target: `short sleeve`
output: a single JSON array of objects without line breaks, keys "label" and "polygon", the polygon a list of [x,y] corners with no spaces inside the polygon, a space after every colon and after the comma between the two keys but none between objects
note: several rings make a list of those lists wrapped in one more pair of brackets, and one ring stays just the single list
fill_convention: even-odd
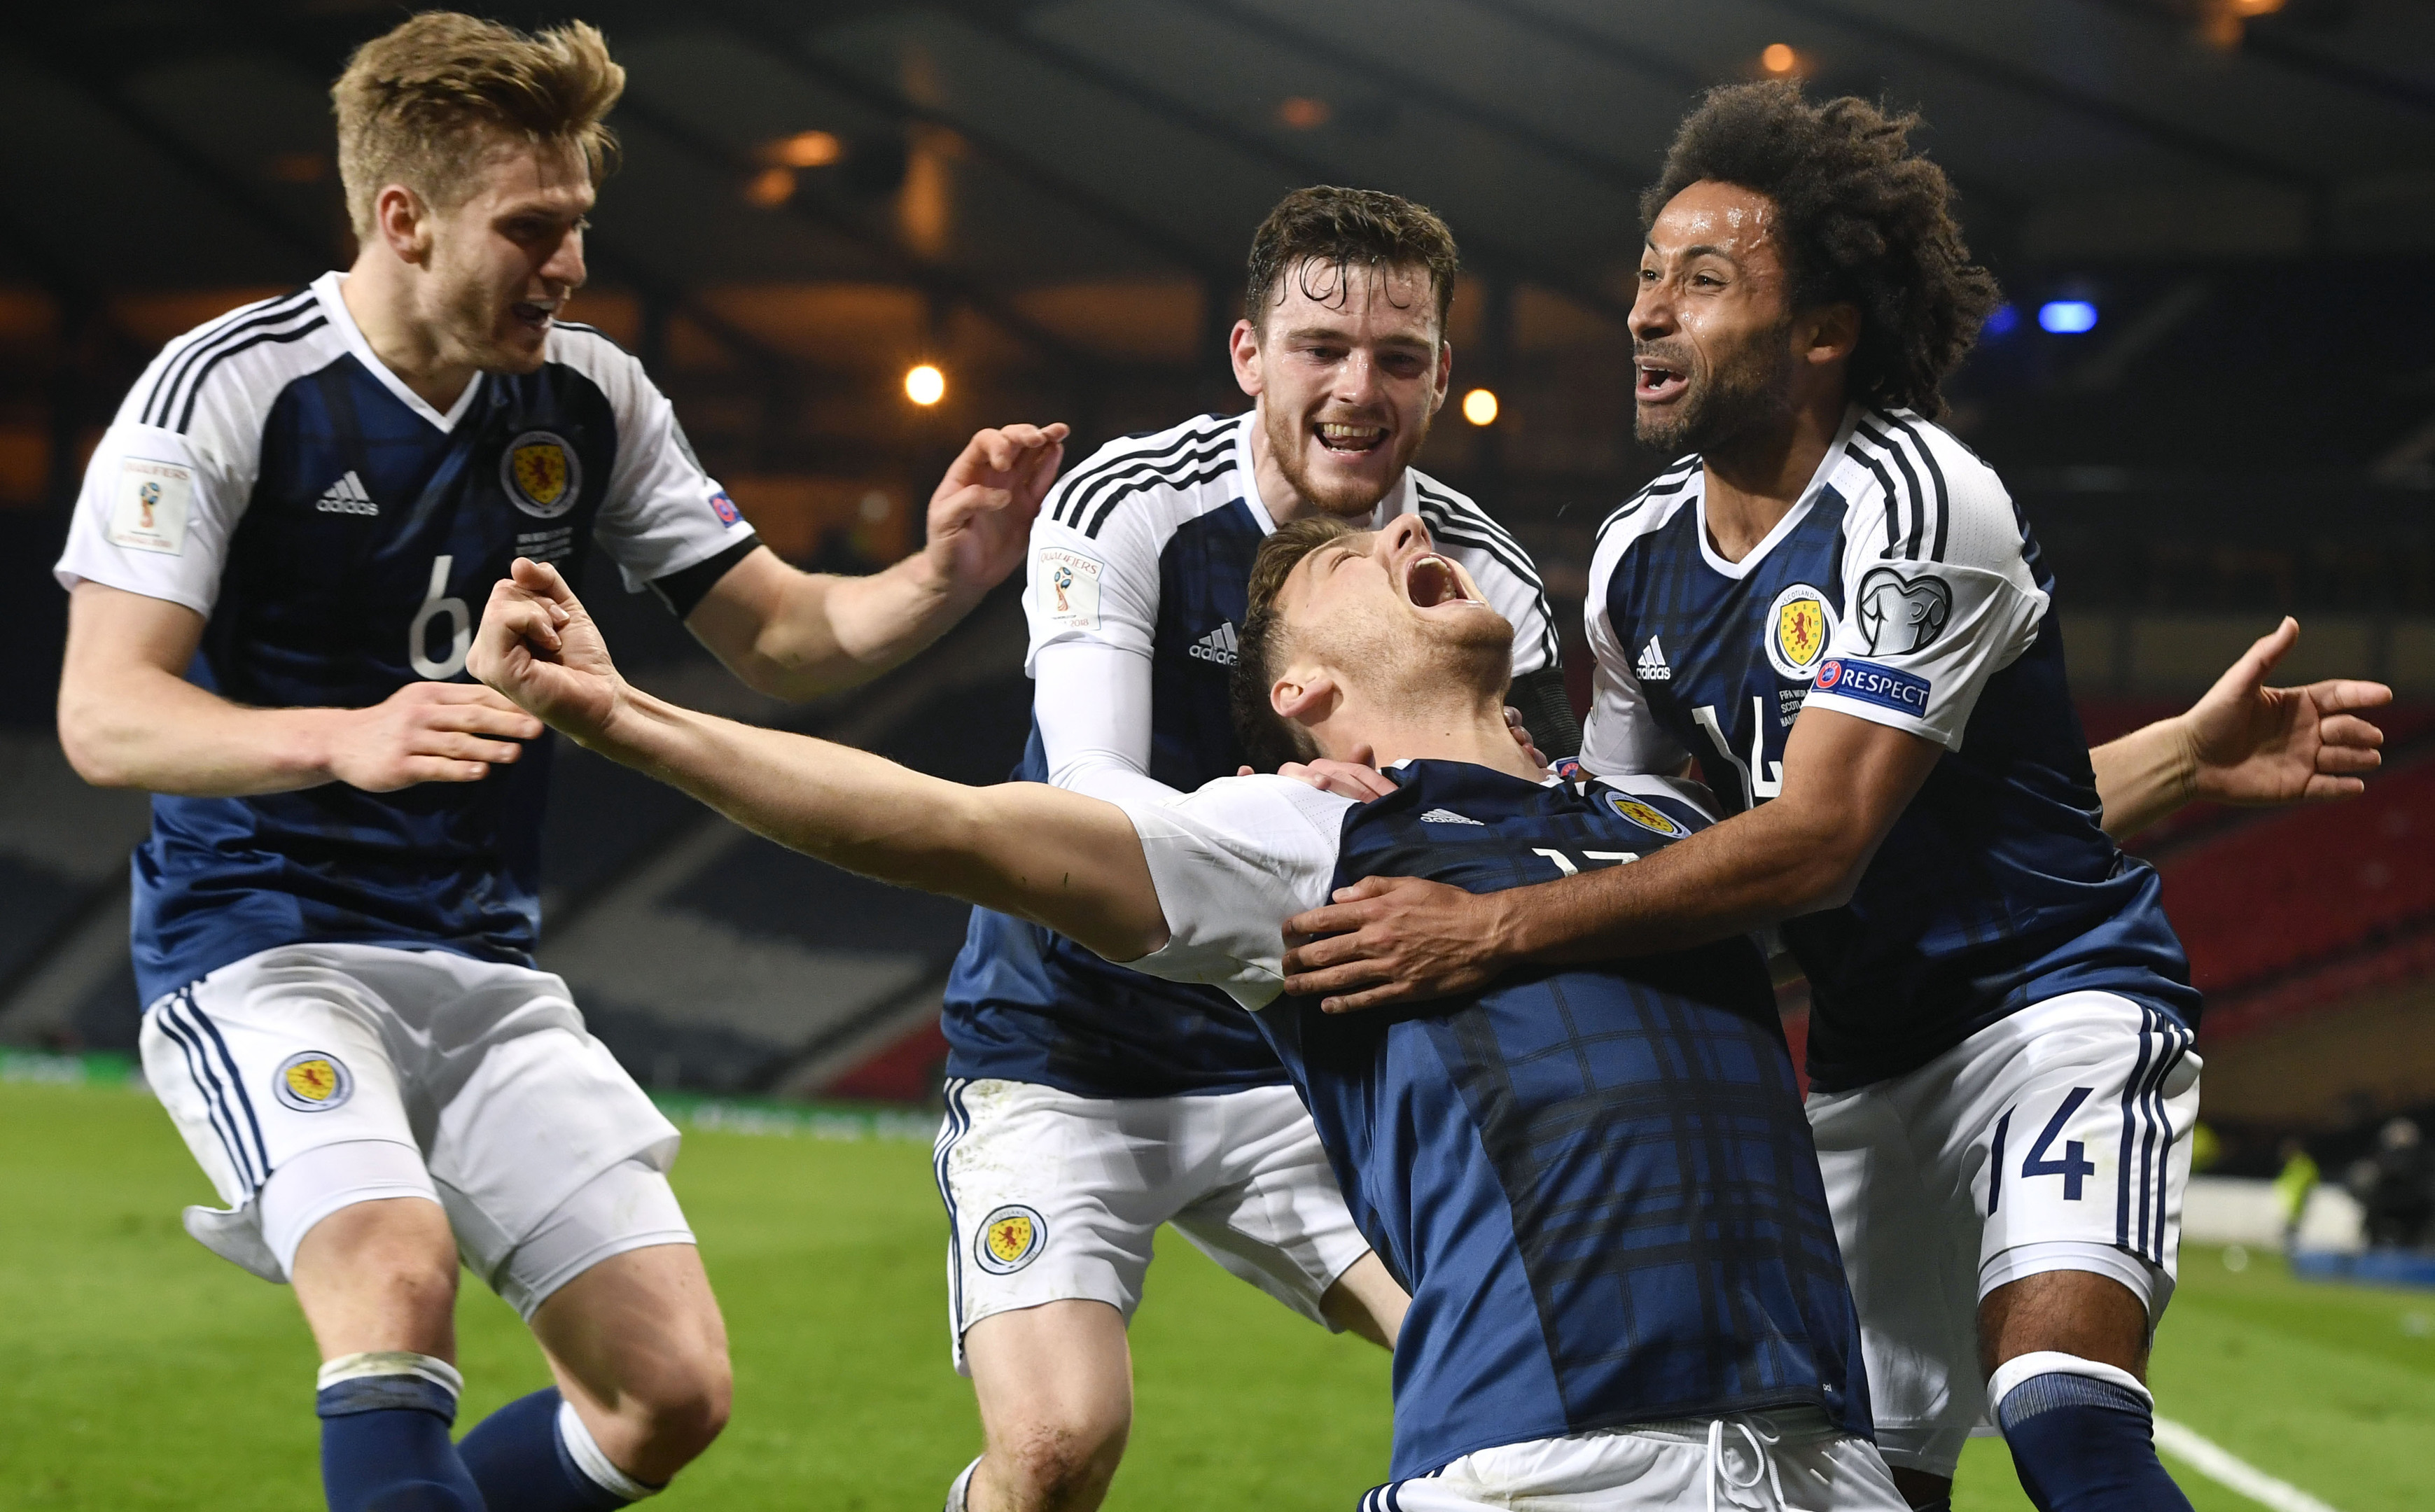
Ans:
[{"label": "short sleeve", "polygon": [[753,531],[721,486],[705,472],[675,416],[673,405],[643,371],[638,361],[596,333],[568,331],[563,357],[600,387],[614,412],[619,444],[607,498],[594,526],[596,538],[618,564],[628,591],[638,592],[654,581],[699,564],[752,537]]},{"label": "short sleeve", "polygon": [[1162,979],[1218,987],[1248,1010],[1264,1006],[1282,990],[1283,920],[1326,901],[1335,872],[1343,814],[1353,802],[1278,775],[1221,779],[1171,802],[1126,801],[1121,804],[1138,833],[1171,936],[1164,949],[1125,965]]},{"label": "short sleeve", "polygon": [[214,452],[184,434],[123,420],[107,430],[91,457],[55,576],[64,588],[84,580],[182,605],[208,618],[215,605],[229,545],[250,491],[245,480],[234,478]]},{"label": "short sleeve", "polygon": [[1955,750],[1988,679],[2018,659],[2034,643],[2050,601],[2028,568],[2023,532],[2007,493],[1993,472],[1956,446],[1939,470],[1946,484],[1943,498],[1924,485],[1915,491],[1899,476],[1893,489],[1876,488],[1849,519],[1843,574],[1844,606],[1804,708],[1826,708],[1921,735]]},{"label": "short sleeve", "polygon": [[1026,605],[1029,629],[1027,674],[1041,651],[1053,644],[1079,641],[1124,650],[1147,658],[1152,653],[1159,597],[1159,542],[1152,538],[1157,511],[1146,508],[1116,509],[1096,536],[1052,519],[1053,496],[1035,520],[1028,551]]},{"label": "short sleeve", "polygon": [[1625,543],[1620,532],[1609,532],[1594,554],[1585,610],[1586,636],[1594,658],[1592,705],[1584,728],[1580,762],[1587,771],[1604,778],[1641,773],[1671,775],[1682,771],[1690,756],[1658,723],[1613,625],[1609,590]]}]

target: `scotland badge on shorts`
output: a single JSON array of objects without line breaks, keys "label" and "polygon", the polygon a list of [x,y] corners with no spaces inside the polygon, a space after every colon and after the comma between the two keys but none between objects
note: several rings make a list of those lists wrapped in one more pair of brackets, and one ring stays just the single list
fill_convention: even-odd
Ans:
[{"label": "scotland badge on shorts", "polygon": [[572,507],[580,494],[580,465],[573,447],[563,438],[548,431],[529,431],[517,436],[503,452],[500,469],[501,487],[519,510],[540,519],[554,519]]},{"label": "scotland badge on shorts", "polygon": [[353,1092],[353,1074],[337,1057],[317,1050],[294,1054],[282,1062],[273,1079],[273,1091],[279,1103],[296,1111],[310,1113],[331,1110],[345,1104]]},{"label": "scotland badge on shorts", "polygon": [[1025,1205],[1010,1204],[993,1211],[984,1221],[975,1242],[975,1259],[983,1270],[1002,1276],[1020,1270],[1036,1259],[1045,1244],[1045,1222],[1036,1211]]}]

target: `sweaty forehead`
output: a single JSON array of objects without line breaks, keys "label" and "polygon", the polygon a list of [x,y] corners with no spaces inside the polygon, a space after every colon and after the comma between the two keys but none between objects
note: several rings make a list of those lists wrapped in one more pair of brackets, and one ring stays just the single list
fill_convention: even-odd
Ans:
[{"label": "sweaty forehead", "polygon": [[491,208],[516,206],[579,214],[589,209],[596,197],[585,157],[574,144],[501,139],[475,163],[472,199]]},{"label": "sweaty forehead", "polygon": [[1649,245],[1663,252],[1707,246],[1736,256],[1770,243],[1776,213],[1770,197],[1738,185],[1703,180],[1684,189],[1666,204],[1649,232]]},{"label": "sweaty forehead", "polygon": [[1436,330],[1437,307],[1432,275],[1425,265],[1340,264],[1314,257],[1299,261],[1279,274],[1269,306],[1269,319],[1289,329],[1308,325],[1346,328],[1370,327],[1383,332],[1432,336]]}]

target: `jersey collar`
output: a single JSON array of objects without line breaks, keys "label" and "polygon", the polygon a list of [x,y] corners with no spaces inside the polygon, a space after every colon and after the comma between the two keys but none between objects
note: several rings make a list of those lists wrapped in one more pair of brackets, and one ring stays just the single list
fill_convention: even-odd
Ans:
[{"label": "jersey collar", "polygon": [[[1260,492],[1252,447],[1252,426],[1257,423],[1258,412],[1256,406],[1240,418],[1235,434],[1234,464],[1241,480],[1241,498],[1264,535],[1274,533],[1278,525]],[[1417,493],[1412,469],[1407,465],[1394,486],[1386,492],[1363,529],[1374,530],[1417,508]]]},{"label": "jersey collar", "polygon": [[1846,450],[1863,409],[1858,404],[1849,404],[1839,430],[1797,501],[1762,541],[1738,562],[1726,560],[1715,550],[1706,519],[1703,467],[1692,479],[1698,541],[1702,558],[1712,570],[1735,581],[1746,577],[1805,518],[1846,459]]},{"label": "jersey collar", "polygon": [[488,375],[478,371],[444,415],[414,392],[373,352],[342,299],[341,287],[348,274],[334,269],[316,281],[312,286],[333,328],[338,332],[349,352],[399,402],[444,434],[450,433],[472,406]]}]

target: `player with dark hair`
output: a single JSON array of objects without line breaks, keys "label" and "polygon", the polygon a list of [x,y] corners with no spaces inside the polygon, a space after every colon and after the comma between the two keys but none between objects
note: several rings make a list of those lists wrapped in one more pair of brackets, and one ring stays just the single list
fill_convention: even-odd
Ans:
[{"label": "player with dark hair", "polygon": [[[956,1365],[974,1378],[986,1450],[949,1487],[949,1510],[1097,1506],[1119,1463],[1131,1418],[1131,1370],[1126,1334],[1163,1220],[1230,1270],[1310,1318],[1390,1343],[1406,1300],[1348,1216],[1309,1118],[1275,1053],[1222,992],[1118,968],[1031,921],[979,907],[946,992],[943,1024],[951,1049],[936,1171],[950,1218],[950,1326]],[[1529,558],[1481,508],[1410,466],[1446,393],[1453,357],[1443,326],[1458,264],[1453,235],[1426,208],[1378,191],[1319,187],[1287,196],[1252,238],[1244,317],[1232,333],[1233,368],[1253,407],[1112,442],[1062,479],[1033,526],[1028,578],[1034,727],[1017,777],[1118,801],[1163,798],[1293,753],[1245,748],[1230,724],[1229,695],[1252,555],[1276,526],[1302,517],[1420,521],[1514,626],[1512,696],[1542,750],[1568,755],[1580,737],[1564,697],[1551,617]]]},{"label": "player with dark hair", "polygon": [[1266,718],[1324,755],[1390,763],[1395,793],[1363,805],[1275,775],[1220,778],[1187,795],[1145,789],[1110,802],[1034,782],[963,788],[838,746],[707,718],[636,693],[620,680],[596,628],[554,570],[521,561],[487,607],[473,663],[484,680],[586,745],[683,789],[753,830],[829,862],[1018,916],[1143,973],[1223,989],[1289,1069],[1365,1237],[1412,1297],[1396,1346],[1392,1477],[1360,1504],[1422,1512],[1559,1505],[1596,1512],[1726,1505],[1767,1512],[1899,1512],[1901,1501],[1873,1444],[1852,1304],[1763,962],[1747,940],[1728,939],[1640,960],[1516,973],[1425,1015],[1332,1019],[1280,991],[1280,908],[1319,902],[1334,883],[1389,864],[1486,891],[1657,857],[1708,823],[1697,785],[1663,776],[1561,782],[1511,740],[1503,718],[1514,633],[1468,572],[1408,514],[1372,531],[1321,515],[1285,524],[1258,551],[1239,637],[1267,671]]},{"label": "player with dark hair", "polygon": [[[932,498],[927,548],[874,577],[800,574],[760,545],[637,363],[596,331],[558,318],[584,278],[583,230],[624,77],[597,30],[579,23],[531,36],[461,14],[419,14],[357,51],[335,87],[342,179],[360,249],[351,270],[230,314],[170,343],[133,388],[93,456],[58,574],[73,594],[58,718],[62,747],[88,782],[155,792],[152,833],[133,858],[133,941],[146,1075],[227,1205],[187,1210],[187,1230],[217,1254],[294,1290],[319,1347],[323,1486],[337,1512],[561,1512],[624,1504],[661,1486],[721,1431],[730,1400],[725,1330],[666,1172],[680,1135],[586,1027],[561,979],[533,968],[547,746],[539,724],[463,675],[479,596],[519,555],[579,566],[606,551],[632,590],[649,586],[745,682],[799,697],[869,679],[937,637],[1010,570],[1058,462],[1062,427],[981,433]],[[451,1444],[458,1390],[453,1322],[459,1259],[527,1319],[558,1383],[503,1408]]]},{"label": "player with dark hair", "polygon": [[1287,927],[1321,938],[1290,953],[1288,987],[1342,1011],[1471,989],[1513,969],[1674,950],[1752,930],[1776,929],[1811,983],[1810,1114],[1866,1338],[1878,1440],[1916,1506],[1944,1506],[1962,1441],[1990,1414],[2002,1426],[2030,1494],[2047,1512],[2186,1506],[2156,1458],[2143,1372],[2150,1332],[2171,1291],[2200,1065],[2190,1047],[2200,1007],[2150,868],[2119,852],[2103,820],[2127,828],[2190,796],[2251,802],[2355,791],[2379,736],[2346,713],[2388,696],[2374,684],[2330,683],[2294,693],[2260,685],[2297,628],[2288,622],[2191,713],[2090,756],[2069,696],[2050,573],[1995,472],[1938,424],[1939,388],[1998,296],[1962,244],[1943,174],[1908,146],[1915,119],[1773,83],[1718,88],[1684,124],[1643,208],[1648,229],[1633,315],[1638,437],[1690,453],[1602,524],[1590,576],[1589,635],[1599,661],[1582,765],[1602,775],[1701,769],[1736,816],[1639,865],[1490,896],[1418,879],[1368,878]]}]

